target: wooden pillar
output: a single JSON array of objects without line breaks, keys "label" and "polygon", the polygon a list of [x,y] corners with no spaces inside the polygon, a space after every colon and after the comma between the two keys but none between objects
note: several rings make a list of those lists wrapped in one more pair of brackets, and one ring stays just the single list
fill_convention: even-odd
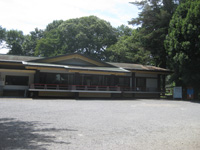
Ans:
[{"label": "wooden pillar", "polygon": [[80,74],[79,73],[75,73],[74,78],[74,84],[76,85],[80,85],[81,83],[80,78]]},{"label": "wooden pillar", "polygon": [[135,74],[136,73],[132,72],[132,78],[131,76],[132,82],[132,88],[136,87],[135,86]]},{"label": "wooden pillar", "polygon": [[[162,92],[165,92],[166,89],[165,88],[166,81],[165,78],[167,76],[163,75],[162,76]],[[164,96],[165,96],[165,93],[161,94]]]},{"label": "wooden pillar", "polygon": [[116,76],[115,75],[112,75],[108,76],[108,78],[107,85],[110,86],[115,86],[116,82]]},{"label": "wooden pillar", "polygon": [[161,75],[159,73],[158,75],[157,79],[158,77],[157,84],[157,89],[159,93],[161,90]]},{"label": "wooden pillar", "polygon": [[[161,91],[161,76],[162,75],[158,74],[157,81],[157,88],[158,92],[162,92]],[[160,93],[158,94],[158,98],[160,98]]]},{"label": "wooden pillar", "polygon": [[40,71],[38,70],[36,70],[36,73],[34,75],[34,83],[40,83]]},{"label": "wooden pillar", "polygon": [[118,80],[119,77],[115,75],[113,75],[114,77],[114,86],[118,85],[118,84],[119,78]]},{"label": "wooden pillar", "polygon": [[[136,86],[135,79],[135,74],[136,73],[132,72],[132,76],[131,77],[132,81],[131,85],[132,83],[132,92],[134,90]],[[133,99],[135,96],[134,92],[132,95]]]}]

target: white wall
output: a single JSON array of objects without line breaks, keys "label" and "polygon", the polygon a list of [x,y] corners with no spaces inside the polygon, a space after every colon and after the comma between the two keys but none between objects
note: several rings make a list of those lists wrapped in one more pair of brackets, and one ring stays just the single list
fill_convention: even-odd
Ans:
[{"label": "white wall", "polygon": [[4,71],[0,70],[0,86],[3,86],[3,89],[20,89],[18,90],[28,89],[28,86],[12,85],[6,85],[5,81],[6,77],[6,75],[21,76],[28,76],[29,78],[29,85],[33,83],[34,81],[34,74],[33,72],[27,73],[29,72],[23,72],[23,70],[20,71],[22,72],[18,71],[16,72],[14,69],[12,73],[12,69],[6,69],[9,71],[5,71],[7,70],[5,69],[2,70]]}]

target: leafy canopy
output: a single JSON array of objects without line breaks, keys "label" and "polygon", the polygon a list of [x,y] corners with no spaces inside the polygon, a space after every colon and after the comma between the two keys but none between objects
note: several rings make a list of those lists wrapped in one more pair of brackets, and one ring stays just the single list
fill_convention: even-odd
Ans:
[{"label": "leafy canopy", "polygon": [[108,56],[108,60],[112,62],[116,62],[133,63],[146,64],[150,64],[151,61],[150,52],[143,49],[143,47],[141,47],[140,41],[138,35],[138,30],[136,29],[134,30],[130,28],[126,27],[122,25],[118,29],[118,41],[114,44],[110,46],[107,50]]},{"label": "leafy canopy", "polygon": [[8,45],[8,47],[10,50],[8,54],[17,55],[24,55],[24,51],[23,50],[22,45],[24,41],[24,36],[22,31],[12,30],[8,31],[7,30],[6,37],[6,42]]},{"label": "leafy canopy", "polygon": [[4,39],[5,40],[6,35],[4,34],[6,34],[6,30],[0,26],[0,45]]},{"label": "leafy canopy", "polygon": [[105,52],[106,48],[113,44],[117,41],[116,34],[116,30],[109,23],[94,16],[90,16],[88,17],[83,17],[75,19],[71,19],[66,21],[61,21],[53,22],[52,24],[48,25],[44,35],[44,36],[45,37],[38,41],[38,43],[36,47],[36,55],[49,56],[54,56],[60,54],[72,53],[77,52],[101,59],[105,59]]},{"label": "leafy canopy", "polygon": [[138,25],[140,26],[138,35],[139,34],[142,47],[146,50],[150,51],[153,57],[156,66],[166,67],[166,63],[167,55],[166,51],[164,47],[164,42],[165,38],[168,33],[168,28],[170,20],[175,9],[177,5],[177,2],[173,0],[143,0],[141,1],[131,3],[136,5],[142,9],[142,10],[139,15],[139,17],[132,19],[129,23],[133,25]]},{"label": "leafy canopy", "polygon": [[177,84],[182,85],[189,86],[200,87],[200,10],[200,1],[198,0],[189,0],[185,2],[180,4],[175,13],[170,23],[169,30],[169,34],[167,37],[165,42],[165,46],[169,55],[169,64],[171,67],[175,72],[173,75],[172,80],[176,81]]}]

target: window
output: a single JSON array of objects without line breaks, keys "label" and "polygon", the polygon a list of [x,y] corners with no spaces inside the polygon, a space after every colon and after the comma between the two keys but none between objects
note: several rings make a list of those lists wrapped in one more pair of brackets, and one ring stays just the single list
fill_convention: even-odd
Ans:
[{"label": "window", "polygon": [[119,77],[118,81],[118,85],[121,86],[126,87],[130,87],[130,78],[128,77]]},{"label": "window", "polygon": [[9,76],[6,76],[5,84],[8,85],[22,85],[27,86],[29,81],[29,77],[27,76],[13,76],[7,75]]},{"label": "window", "polygon": [[74,74],[64,74],[56,73],[58,74],[54,73],[40,73],[40,83],[45,84],[64,84],[73,85],[74,79]]},{"label": "window", "polygon": [[136,85],[137,89],[135,90],[139,90],[142,91],[140,90],[144,91],[146,88],[146,78],[141,78],[143,77],[139,78],[136,78]]}]

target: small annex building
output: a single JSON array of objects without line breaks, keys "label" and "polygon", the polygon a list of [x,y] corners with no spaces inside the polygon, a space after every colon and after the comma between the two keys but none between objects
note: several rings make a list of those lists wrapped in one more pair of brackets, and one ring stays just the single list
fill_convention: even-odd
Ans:
[{"label": "small annex building", "polygon": [[165,92],[163,86],[162,76],[165,76],[171,73],[170,70],[152,66],[146,66],[138,64],[120,63],[108,63],[91,58],[81,54],[76,53],[74,54],[69,54],[53,57],[44,58],[40,57],[17,56],[13,55],[8,55],[0,54],[0,96],[13,96],[36,97],[63,97],[70,98],[74,97],[76,98],[80,97],[111,98],[159,98],[161,94]]}]

